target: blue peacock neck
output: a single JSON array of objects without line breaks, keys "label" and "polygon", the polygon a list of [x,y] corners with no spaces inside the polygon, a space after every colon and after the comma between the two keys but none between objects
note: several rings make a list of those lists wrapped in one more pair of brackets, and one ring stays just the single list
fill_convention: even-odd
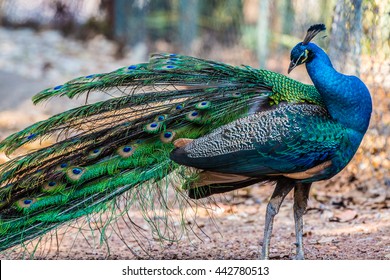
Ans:
[{"label": "blue peacock neck", "polygon": [[311,55],[310,59],[306,63],[306,67],[309,75],[314,85],[323,98],[328,111],[332,118],[346,127],[353,130],[357,135],[361,134],[360,141],[368,127],[372,110],[372,103],[370,94],[364,83],[358,78],[354,76],[349,76],[339,73],[334,69],[330,60],[326,53],[320,47],[310,42],[307,47]]}]

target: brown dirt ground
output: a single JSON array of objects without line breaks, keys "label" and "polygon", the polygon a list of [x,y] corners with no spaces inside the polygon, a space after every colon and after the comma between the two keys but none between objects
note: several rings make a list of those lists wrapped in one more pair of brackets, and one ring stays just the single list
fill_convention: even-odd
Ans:
[{"label": "brown dirt ground", "polygon": [[[99,233],[94,237],[90,234],[89,229],[84,226],[88,233],[83,236],[76,230],[68,230],[66,238],[62,239],[61,233],[57,239],[52,235],[40,243],[41,248],[35,252],[33,258],[38,259],[258,259],[261,247],[259,241],[262,240],[266,202],[273,189],[272,185],[266,185],[239,191],[235,196],[229,195],[223,197],[230,202],[218,202],[219,207],[213,211],[213,219],[209,218],[205,211],[199,211],[195,231],[190,232],[178,242],[162,242],[156,238],[145,238],[139,237],[141,244],[137,243],[124,222],[120,221],[118,226],[122,231],[127,247],[115,233],[108,237],[109,251],[106,244],[96,245],[99,241]],[[305,233],[304,238],[306,259],[390,259],[390,212],[387,207],[378,206],[382,202],[371,204],[352,204],[356,189],[342,196],[335,190],[324,193],[324,184],[319,183],[313,187],[308,209],[305,219]],[[292,212],[292,196],[288,195],[276,218],[271,246],[271,259],[290,259],[294,256],[295,250],[294,224]],[[144,234],[151,237],[150,231],[139,212],[133,212],[132,218],[143,230]],[[3,258],[28,258],[32,256],[15,253],[11,253]],[[362,192],[355,195],[367,196]],[[60,245],[56,246],[59,239]]]}]

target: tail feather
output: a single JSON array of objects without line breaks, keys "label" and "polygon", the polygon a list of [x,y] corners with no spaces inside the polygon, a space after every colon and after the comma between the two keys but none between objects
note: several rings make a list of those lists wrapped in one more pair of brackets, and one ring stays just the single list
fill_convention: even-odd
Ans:
[{"label": "tail feather", "polygon": [[[147,63],[128,66],[109,73],[85,76],[43,91],[32,99],[36,104],[57,96],[79,97],[83,94],[90,95],[97,91],[105,92],[116,97],[67,111],[35,124],[8,137],[0,143],[0,149],[9,155],[27,143],[55,137],[57,141],[48,147],[17,157],[0,166],[0,251],[37,237],[67,222],[89,214],[108,210],[108,201],[113,201],[126,191],[152,184],[157,191],[165,189],[168,183],[158,184],[180,166],[169,158],[174,146],[173,141],[182,138],[198,138],[227,123],[254,112],[260,103],[276,103],[282,101],[298,102],[303,101],[322,103],[314,87],[301,84],[276,73],[245,67],[236,67],[217,62],[170,54],[157,54]],[[300,94],[290,95],[281,84],[288,82],[302,89]]]}]

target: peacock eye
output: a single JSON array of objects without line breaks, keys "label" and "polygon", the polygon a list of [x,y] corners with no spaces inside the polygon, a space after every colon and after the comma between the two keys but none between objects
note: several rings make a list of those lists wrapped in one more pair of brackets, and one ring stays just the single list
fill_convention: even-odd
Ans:
[{"label": "peacock eye", "polygon": [[299,59],[299,63],[301,64],[305,62],[307,62],[305,61],[309,58],[308,57],[309,52],[306,48],[303,53],[301,55]]}]

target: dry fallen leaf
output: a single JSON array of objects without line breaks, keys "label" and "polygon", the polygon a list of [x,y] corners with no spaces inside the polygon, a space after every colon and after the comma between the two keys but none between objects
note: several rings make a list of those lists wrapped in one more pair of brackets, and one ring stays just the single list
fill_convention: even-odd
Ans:
[{"label": "dry fallen leaf", "polygon": [[327,237],[322,237],[321,239],[317,240],[317,242],[315,243],[320,244],[327,243],[336,242],[336,238],[335,238],[331,236]]},{"label": "dry fallen leaf", "polygon": [[356,218],[357,218],[358,215],[356,211],[351,209],[346,209],[346,210],[334,212],[336,213],[329,219],[329,221],[334,222],[347,222],[351,221]]}]

